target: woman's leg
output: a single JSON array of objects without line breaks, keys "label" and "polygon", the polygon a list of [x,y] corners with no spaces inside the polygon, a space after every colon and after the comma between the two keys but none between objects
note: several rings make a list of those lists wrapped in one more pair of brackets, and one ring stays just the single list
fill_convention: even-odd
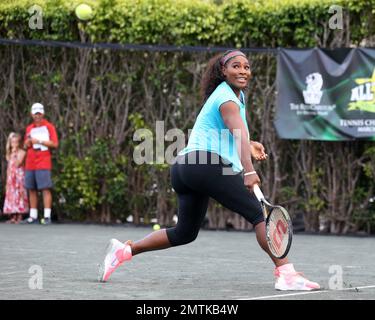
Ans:
[{"label": "woman's leg", "polygon": [[208,206],[208,197],[194,193],[189,193],[185,194],[178,194],[179,207],[178,214],[178,222],[176,226],[171,228],[159,230],[151,233],[142,239],[138,241],[133,242],[129,240],[125,242],[125,245],[115,239],[111,239],[104,262],[100,270],[100,281],[107,281],[110,276],[115,270],[119,266],[126,260],[130,260],[133,256],[143,252],[165,249],[174,246],[186,244],[193,241],[197,236]]},{"label": "woman's leg", "polygon": [[176,226],[168,229],[163,229],[153,232],[142,239],[138,241],[128,243],[131,247],[133,256],[142,252],[164,249],[174,246],[177,246],[187,244],[195,240],[197,236],[207,210],[209,197],[191,192],[193,193],[182,194],[178,194],[178,222]]},{"label": "woman's leg", "polygon": [[[172,186],[177,193],[178,199],[178,224],[174,227],[153,232],[142,239],[138,241],[133,242],[129,240],[124,244],[115,239],[111,240],[107,248],[107,253],[101,266],[100,270],[99,279],[104,282],[108,280],[110,276],[115,270],[119,266],[126,260],[130,260],[133,256],[143,252],[164,249],[174,246],[186,244],[195,240],[197,236],[208,207],[208,196],[192,190],[184,184],[180,176],[183,171],[186,171],[186,165],[177,163],[171,167]],[[196,170],[192,168],[193,172]]]},{"label": "woman's leg", "polygon": [[212,178],[203,180],[200,185],[204,190],[204,192],[224,206],[234,212],[238,213],[255,226],[255,229],[257,240],[260,246],[269,256],[277,268],[278,267],[288,263],[288,258],[278,259],[273,256],[270,251],[266,239],[265,228],[265,224],[261,205],[254,195],[245,187],[242,176],[233,172],[230,167],[223,165],[218,166],[212,166],[210,167]]},{"label": "woman's leg", "polygon": [[276,278],[275,283],[275,289],[280,290],[314,290],[320,288],[319,284],[308,280],[295,270],[293,264],[289,263],[287,258],[277,259],[270,253],[266,239],[265,223],[260,203],[256,198],[244,185],[241,175],[220,175],[217,179],[211,182],[208,187],[208,194],[224,206],[233,211],[238,213],[248,221],[253,224],[255,229],[257,240],[262,249],[269,255],[276,267],[274,273]]},{"label": "woman's leg", "polygon": [[178,221],[176,226],[171,228],[159,230],[151,233],[141,240],[133,242],[129,241],[128,243],[131,247],[133,256],[143,252],[164,249],[174,246],[177,246],[187,244],[195,240],[198,234],[207,210],[209,198],[208,196],[192,190],[182,181],[181,176],[188,174],[189,175],[195,175],[199,169],[196,165],[183,164],[175,163],[171,169],[171,175],[172,185],[177,194],[178,200]]},{"label": "woman's leg", "polygon": [[279,259],[275,258],[270,251],[270,250],[267,243],[266,236],[265,226],[265,222],[261,222],[254,226],[254,228],[256,233],[256,237],[258,242],[260,246],[269,256],[274,263],[276,267],[289,263],[287,258]]},{"label": "woman's leg", "polygon": [[143,252],[164,249],[169,248],[171,245],[167,236],[166,229],[160,229],[162,230],[155,231],[148,235],[144,238],[140,240],[135,242],[130,241],[124,242],[131,246],[132,253],[132,257],[138,254]]}]

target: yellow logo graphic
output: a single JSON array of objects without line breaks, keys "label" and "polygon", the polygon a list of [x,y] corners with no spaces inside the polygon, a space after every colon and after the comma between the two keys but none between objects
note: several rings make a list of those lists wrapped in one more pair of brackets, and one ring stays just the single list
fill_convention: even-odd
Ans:
[{"label": "yellow logo graphic", "polygon": [[359,85],[352,89],[350,102],[349,105],[348,110],[359,110],[369,112],[375,112],[375,68],[371,78],[359,78],[354,81]]}]

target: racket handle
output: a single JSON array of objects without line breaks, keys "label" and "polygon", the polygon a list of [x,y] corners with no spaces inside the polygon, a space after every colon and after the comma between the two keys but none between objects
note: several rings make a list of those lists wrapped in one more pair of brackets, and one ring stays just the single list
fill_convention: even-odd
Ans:
[{"label": "racket handle", "polygon": [[264,200],[264,196],[260,188],[256,183],[253,188],[254,193],[258,200],[258,201],[262,202],[260,201]]}]

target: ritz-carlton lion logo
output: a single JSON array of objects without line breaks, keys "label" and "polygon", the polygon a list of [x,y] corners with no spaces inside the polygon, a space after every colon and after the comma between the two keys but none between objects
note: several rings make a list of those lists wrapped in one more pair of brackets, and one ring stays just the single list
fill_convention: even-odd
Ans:
[{"label": "ritz-carlton lion logo", "polygon": [[312,73],[307,76],[306,79],[307,88],[303,92],[304,100],[306,104],[316,105],[320,103],[322,97],[323,91],[322,93],[321,89],[323,85],[323,79],[320,73]]}]

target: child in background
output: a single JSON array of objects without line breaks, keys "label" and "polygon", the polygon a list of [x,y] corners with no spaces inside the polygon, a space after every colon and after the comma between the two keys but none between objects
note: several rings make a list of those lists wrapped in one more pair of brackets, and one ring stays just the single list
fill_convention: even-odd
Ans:
[{"label": "child in background", "polygon": [[22,138],[20,134],[12,132],[7,139],[6,150],[6,159],[8,163],[7,169],[6,192],[3,213],[10,216],[10,219],[6,222],[17,224],[22,220],[22,215],[28,213],[29,209],[27,191],[24,186],[25,180],[25,174],[24,163],[26,152],[21,147],[21,140]]}]

